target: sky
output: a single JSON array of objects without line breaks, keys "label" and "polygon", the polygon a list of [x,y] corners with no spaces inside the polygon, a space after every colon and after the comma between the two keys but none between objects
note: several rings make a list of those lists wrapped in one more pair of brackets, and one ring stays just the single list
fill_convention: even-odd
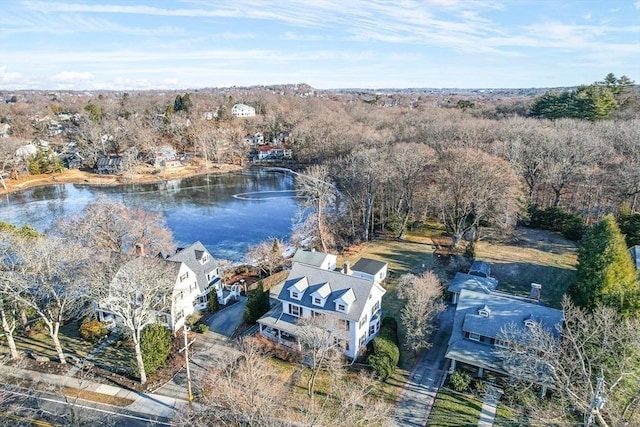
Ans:
[{"label": "sky", "polygon": [[225,0],[0,0],[0,89],[99,90],[195,89],[199,88],[304,83],[318,89],[361,88],[515,88],[574,86],[596,82],[612,71],[616,76],[626,75],[640,84],[640,0]]}]

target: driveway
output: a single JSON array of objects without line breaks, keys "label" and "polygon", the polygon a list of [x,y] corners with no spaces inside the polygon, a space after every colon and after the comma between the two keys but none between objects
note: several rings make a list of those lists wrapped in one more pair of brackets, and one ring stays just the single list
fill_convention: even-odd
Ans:
[{"label": "driveway", "polygon": [[445,369],[446,361],[444,357],[451,331],[456,306],[449,305],[444,312],[440,314],[438,330],[433,335],[431,340],[432,344],[431,348],[424,352],[414,369],[396,405],[394,416],[391,425],[396,426],[425,426],[437,393]]},{"label": "driveway", "polygon": [[229,306],[222,309],[215,313],[207,320],[207,324],[210,330],[219,334],[231,337],[236,329],[242,322],[244,308],[248,298],[244,296],[240,296],[239,301]]}]

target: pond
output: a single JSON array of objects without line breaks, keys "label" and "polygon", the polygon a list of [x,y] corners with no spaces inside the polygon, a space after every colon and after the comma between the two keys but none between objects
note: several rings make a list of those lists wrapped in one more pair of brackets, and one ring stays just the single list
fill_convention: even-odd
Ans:
[{"label": "pond", "polygon": [[46,231],[57,219],[77,214],[89,203],[103,195],[132,207],[163,213],[178,245],[184,245],[200,240],[209,250],[215,258],[226,259],[236,262],[242,261],[248,247],[267,239],[275,237],[285,240],[291,236],[293,219],[298,209],[294,187],[294,176],[285,173],[262,170],[253,170],[226,174],[210,174],[152,184],[137,184],[108,187],[100,187],[77,184],[61,184],[38,187],[2,196],[0,200],[0,220],[20,226],[28,223],[41,231]]}]

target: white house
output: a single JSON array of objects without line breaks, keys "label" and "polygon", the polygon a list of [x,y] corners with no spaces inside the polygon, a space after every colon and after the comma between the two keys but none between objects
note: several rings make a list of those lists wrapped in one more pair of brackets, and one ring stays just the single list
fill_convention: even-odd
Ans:
[{"label": "white house", "polygon": [[252,107],[248,105],[238,103],[240,104],[237,104],[233,105],[231,112],[232,116],[237,117],[252,117],[256,115],[255,108]]},{"label": "white house", "polygon": [[353,276],[359,277],[374,281],[375,283],[380,284],[387,276],[388,266],[387,268],[387,263],[367,258],[361,258],[350,268],[347,262],[343,268],[343,272],[350,269]]},{"label": "white house", "polygon": [[185,248],[179,248],[174,255],[167,257],[169,261],[181,262],[185,264],[194,272],[198,289],[198,295],[194,298],[193,302],[195,309],[201,311],[205,309],[212,290],[215,296],[217,292],[222,290],[222,280],[217,263],[206,248],[200,241],[198,241]]},{"label": "white house", "polygon": [[341,271],[335,271],[295,262],[277,297],[278,306],[258,320],[261,334],[282,344],[299,350],[301,346],[297,340],[297,319],[320,314],[337,316],[342,322],[348,334],[348,339],[337,344],[348,358],[356,358],[379,331],[381,320],[381,300],[386,291],[378,283],[373,280],[345,274]]},{"label": "white house", "polygon": [[[181,262],[165,260],[161,260],[163,273],[158,276],[158,280],[162,280],[165,289],[172,289],[171,294],[157,296],[161,298],[170,298],[169,311],[155,312],[155,321],[166,326],[174,333],[183,326],[187,316],[195,311],[193,302],[200,293],[196,280],[196,274],[185,264]],[[154,269],[158,269],[158,259],[142,256],[138,256],[126,263],[116,274],[112,282],[112,287],[118,287],[123,280],[135,283],[135,277],[122,277],[132,272]],[[119,325],[123,320],[113,313],[113,300],[108,297],[104,300],[96,302],[96,309],[99,320],[108,324],[112,327]],[[135,297],[136,301],[140,298],[146,298],[142,293]],[[119,304],[121,300],[117,299],[115,304]]]},{"label": "white house", "polygon": [[[209,296],[217,297],[222,294],[222,282],[217,264],[209,252],[200,241],[198,241],[185,248],[179,248],[174,255],[161,254],[157,257],[147,257],[144,253],[144,248],[137,246],[138,256],[130,260],[115,275],[113,283],[117,284],[119,276],[127,266],[131,266],[130,271],[142,271],[146,269],[158,268],[158,261],[166,271],[160,276],[160,280],[166,280],[165,288],[172,289],[171,298],[171,306],[169,311],[156,314],[156,321],[165,325],[174,332],[183,326],[186,317],[196,311],[205,310]],[[100,320],[114,326],[120,322],[109,310],[109,300],[97,302],[97,312]],[[130,263],[137,263],[132,267]]]},{"label": "white house", "polygon": [[299,263],[323,269],[328,270],[336,270],[337,260],[336,255],[319,252],[312,250],[298,249],[292,258],[292,262]]}]

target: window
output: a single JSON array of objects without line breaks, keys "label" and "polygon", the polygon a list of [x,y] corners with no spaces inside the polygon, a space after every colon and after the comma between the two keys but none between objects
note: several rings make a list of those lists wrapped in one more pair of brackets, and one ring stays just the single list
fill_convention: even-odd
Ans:
[{"label": "window", "polygon": [[346,306],[343,304],[338,304],[338,310],[340,311],[344,311],[342,312],[346,311]]},{"label": "window", "polygon": [[201,259],[201,263],[204,264],[209,260],[209,258],[207,254],[204,254]]},{"label": "window", "polygon": [[317,297],[314,297],[313,301],[315,305],[316,304],[317,305],[321,305],[321,299]]},{"label": "window", "polygon": [[480,341],[480,335],[476,333],[471,333],[470,331],[469,335],[469,339],[476,341]]},{"label": "window", "polygon": [[344,330],[348,331],[350,328],[350,320],[340,319],[340,321],[342,325],[344,328]]},{"label": "window", "polygon": [[301,314],[301,307],[294,305],[289,304],[289,314],[299,317]]},{"label": "window", "polygon": [[292,298],[299,299],[299,294],[296,292],[293,291],[291,292]]},{"label": "window", "polygon": [[380,301],[379,301],[372,307],[371,312],[371,316],[374,316],[377,311],[379,310],[380,306]]},{"label": "window", "polygon": [[179,277],[180,282],[182,282],[188,278],[188,272],[186,272]]},{"label": "window", "polygon": [[376,325],[374,324],[370,326],[369,331],[369,335],[371,335],[375,334],[376,330]]},{"label": "window", "polygon": [[367,316],[365,313],[365,316],[360,320],[359,325],[360,329],[362,329],[366,324],[367,320]]},{"label": "window", "polygon": [[176,320],[178,320],[184,317],[184,310],[180,309],[182,310],[177,311],[176,314]]},{"label": "window", "polygon": [[361,347],[363,346],[365,342],[367,337],[367,333],[365,332],[361,337],[359,341],[359,347]]}]

